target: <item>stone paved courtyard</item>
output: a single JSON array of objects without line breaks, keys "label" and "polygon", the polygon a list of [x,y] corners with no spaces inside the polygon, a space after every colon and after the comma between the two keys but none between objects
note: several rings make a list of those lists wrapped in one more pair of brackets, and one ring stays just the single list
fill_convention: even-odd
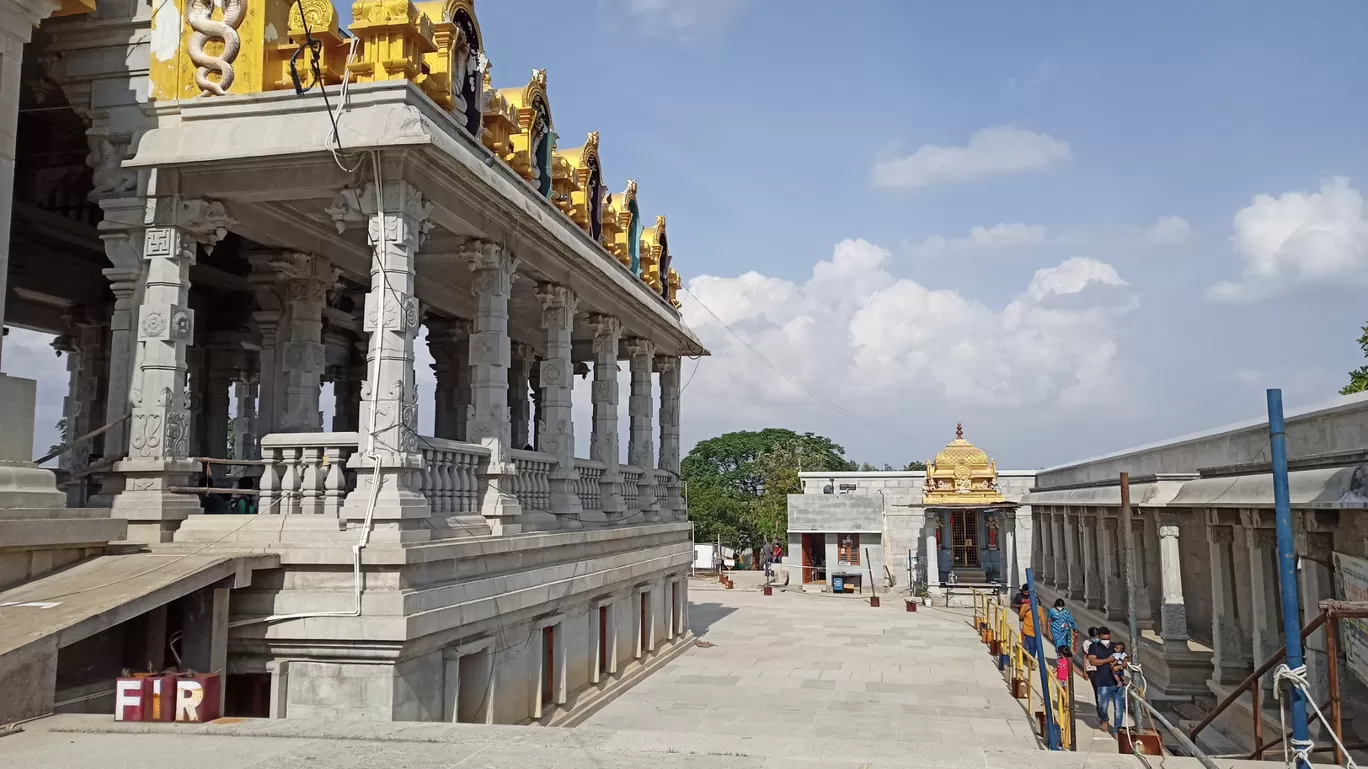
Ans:
[{"label": "stone paved courtyard", "polygon": [[[975,745],[1030,750],[1038,746],[1022,707],[1012,698],[961,612],[927,610],[907,614],[900,600],[890,599],[876,610],[860,599],[788,592],[767,597],[750,590],[701,589],[695,581],[691,594],[690,622],[699,637],[716,645],[685,654],[589,718],[583,725],[668,735],[693,734],[700,745],[720,735],[740,735],[774,745],[769,755],[815,756],[826,753],[833,741],[859,743],[846,753],[878,755],[936,752],[969,738]],[[666,739],[643,734],[632,739]]]}]

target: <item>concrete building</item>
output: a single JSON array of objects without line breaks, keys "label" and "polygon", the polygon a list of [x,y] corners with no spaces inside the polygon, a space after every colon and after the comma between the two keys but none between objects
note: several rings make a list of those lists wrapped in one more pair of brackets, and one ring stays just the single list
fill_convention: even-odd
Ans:
[{"label": "concrete building", "polygon": [[[1067,598],[1081,625],[1107,624],[1123,639],[1127,634],[1126,553],[1119,525],[1121,471],[1129,474],[1138,580],[1136,585],[1141,651],[1149,684],[1161,696],[1203,702],[1222,699],[1283,645],[1281,604],[1275,560],[1274,503],[1267,421],[1252,421],[1039,471],[1035,489],[1025,496],[1034,517],[1033,559],[1042,596]],[[1318,614],[1320,600],[1368,592],[1368,395],[1354,395],[1286,414],[1290,498],[1293,512],[1303,626]],[[1363,622],[1343,622],[1338,649],[1347,743],[1368,740],[1367,657],[1363,656]],[[1322,629],[1308,636],[1306,657],[1317,703],[1325,703],[1329,688],[1326,633]],[[1219,723],[1231,733],[1248,737],[1253,721],[1247,694]],[[1277,702],[1270,695],[1262,699],[1270,731],[1277,729]],[[1271,674],[1261,684],[1271,695]]]},{"label": "concrete building", "polygon": [[942,593],[948,584],[1018,583],[1030,564],[1031,512],[1019,502],[1035,483],[1035,471],[999,470],[986,454],[964,439],[960,428],[956,437],[923,471],[800,473],[804,493],[789,496],[787,565],[791,580],[830,585],[836,575],[866,588],[872,579],[877,590],[925,585],[934,593]]},{"label": "concrete building", "polygon": [[[2,163],[5,324],[54,333],[69,358],[68,435],[106,431],[62,454],[63,486],[32,462],[34,382],[0,377],[0,606],[0,675],[19,696],[0,704],[0,722],[62,709],[109,712],[113,675],[171,664],[225,674],[227,711],[244,715],[514,723],[564,718],[688,645],[686,574],[693,551],[679,486],[679,357],[707,354],[680,320],[665,217],[644,218],[634,181],[610,195],[594,132],[577,148],[559,148],[545,69],[513,88],[496,90],[472,1],[361,0],[347,30],[327,0],[165,3],[75,0],[60,8],[35,0],[3,0]],[[260,484],[257,515],[206,515],[195,487],[232,485],[245,476]],[[575,457],[572,378],[593,376],[590,457]],[[414,343],[424,325],[435,363],[436,397],[420,404],[414,382]],[[629,424],[618,424],[619,370],[630,371]],[[320,413],[322,383],[335,391],[336,413]],[[417,413],[434,411],[434,435],[419,435]]]}]

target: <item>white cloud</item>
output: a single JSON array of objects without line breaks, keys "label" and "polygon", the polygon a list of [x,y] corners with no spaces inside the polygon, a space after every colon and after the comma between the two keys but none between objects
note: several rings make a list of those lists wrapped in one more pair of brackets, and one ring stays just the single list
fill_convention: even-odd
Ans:
[{"label": "white cloud", "polygon": [[1134,244],[1142,248],[1164,248],[1182,244],[1192,236],[1192,229],[1188,222],[1180,217],[1171,215],[1159,218],[1154,224],[1147,227],[1137,228],[1129,232],[1133,237]]},{"label": "white cloud", "polygon": [[641,19],[650,27],[661,32],[670,31],[684,33],[701,31],[725,21],[737,12],[746,0],[624,0],[626,11]]},{"label": "white cloud", "polygon": [[943,183],[966,182],[997,175],[1042,171],[1069,161],[1072,156],[1068,143],[1048,135],[1010,127],[993,127],[972,133],[966,146],[923,145],[911,155],[879,159],[872,169],[872,180],[876,186],[908,189]]},{"label": "white cloud", "polygon": [[832,411],[764,363],[749,346],[823,398],[880,421],[892,433],[911,415],[949,412],[962,407],[970,411],[1078,409],[1121,398],[1117,342],[1118,318],[1135,305],[1127,284],[1110,265],[1092,259],[1072,259],[1037,272],[1022,292],[1002,309],[991,308],[951,290],[933,289],[888,273],[889,251],[861,239],[838,243],[831,258],[814,265],[811,279],[801,283],[751,272],[730,278],[704,275],[693,279],[682,298],[684,318],[714,354],[705,361],[688,393],[689,431],[699,437],[770,422],[800,426]]},{"label": "white cloud", "polygon": [[929,236],[919,243],[905,245],[905,249],[915,256],[935,256],[1020,250],[1047,243],[1112,251],[1147,251],[1167,249],[1183,244],[1192,236],[1191,225],[1179,216],[1169,215],[1160,218],[1151,225],[1125,227],[1108,231],[1069,230],[1052,238],[1044,225],[1031,225],[1020,223],[1001,223],[990,227],[978,226],[971,228],[966,236],[950,238],[940,235]]},{"label": "white cloud", "polygon": [[989,227],[978,226],[971,228],[966,237],[949,238],[939,235],[930,236],[918,244],[908,247],[914,255],[923,256],[976,252],[991,252],[1017,249],[1044,242],[1049,234],[1047,228],[1041,225],[1029,225],[1021,223],[1002,223]]},{"label": "white cloud", "polygon": [[1368,284],[1368,217],[1362,193],[1342,176],[1323,183],[1316,193],[1287,192],[1277,198],[1262,193],[1235,215],[1231,240],[1236,253],[1245,264],[1239,280],[1218,282],[1208,289],[1207,296],[1216,301],[1245,302],[1263,299],[1302,285]]}]

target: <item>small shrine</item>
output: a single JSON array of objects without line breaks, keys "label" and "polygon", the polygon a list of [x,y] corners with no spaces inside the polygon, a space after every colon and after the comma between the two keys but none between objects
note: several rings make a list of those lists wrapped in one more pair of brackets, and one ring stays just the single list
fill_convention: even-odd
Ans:
[{"label": "small shrine", "polygon": [[963,425],[957,424],[955,438],[927,464],[923,504],[933,523],[940,582],[990,583],[999,581],[1003,573],[1001,530],[1017,506],[1006,501],[999,491],[996,464],[986,453],[964,438]]}]

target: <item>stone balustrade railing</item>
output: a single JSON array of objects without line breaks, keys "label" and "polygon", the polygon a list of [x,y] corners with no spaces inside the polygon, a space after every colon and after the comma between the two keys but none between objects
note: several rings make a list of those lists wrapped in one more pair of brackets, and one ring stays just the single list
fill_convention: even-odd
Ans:
[{"label": "stone balustrade railing", "polygon": [[663,512],[669,509],[668,498],[668,485],[672,475],[667,471],[658,469],[654,471],[656,482],[654,489],[656,499],[657,509]]},{"label": "stone balustrade railing", "polygon": [[334,433],[295,433],[266,435],[261,440],[261,454],[265,461],[259,487],[258,514],[283,514],[338,515],[344,498],[354,486],[354,476],[346,470],[347,460],[357,451],[359,434],[355,432]]},{"label": "stone balustrade railing", "polygon": [[428,500],[434,514],[448,515],[475,514],[479,509],[480,489],[478,475],[480,468],[489,461],[490,451],[485,447],[446,439],[423,437],[418,442],[424,461],[420,490]]},{"label": "stone balustrade railing", "polygon": [[[621,493],[627,511],[629,515],[641,509],[639,498],[639,484],[644,474],[643,470],[634,466],[624,465],[620,466],[621,484]],[[636,518],[632,522],[639,522]]]},{"label": "stone balustrade railing", "polygon": [[[338,515],[345,497],[356,485],[355,472],[347,469],[347,462],[358,449],[359,434],[354,432],[270,434],[260,439],[264,465],[260,483],[259,511],[263,514],[309,514]],[[473,515],[479,512],[482,493],[480,475],[489,460],[489,450],[483,446],[436,438],[421,437],[418,446],[424,461],[418,480],[420,492],[428,499],[434,515]],[[509,454],[518,472],[511,491],[526,509],[552,513],[551,476],[557,461],[553,456],[539,452],[515,450]],[[575,459],[578,480],[574,486],[583,510],[601,510],[601,481],[606,469],[604,463],[585,459]],[[621,492],[628,514],[640,510],[649,500],[640,497],[640,484],[647,471],[633,466],[621,466]],[[655,482],[652,488],[656,505],[662,510],[667,508],[669,472],[651,469]]]},{"label": "stone balustrade railing", "polygon": [[576,493],[579,499],[583,510],[600,510],[602,506],[600,485],[602,477],[607,469],[603,463],[594,460],[576,459],[576,468],[579,480],[576,485]]},{"label": "stone balustrade railing", "polygon": [[524,508],[547,513],[554,513],[551,506],[551,488],[550,477],[557,464],[557,459],[553,456],[535,451],[515,450],[510,452],[510,456],[518,471],[513,493]]}]

